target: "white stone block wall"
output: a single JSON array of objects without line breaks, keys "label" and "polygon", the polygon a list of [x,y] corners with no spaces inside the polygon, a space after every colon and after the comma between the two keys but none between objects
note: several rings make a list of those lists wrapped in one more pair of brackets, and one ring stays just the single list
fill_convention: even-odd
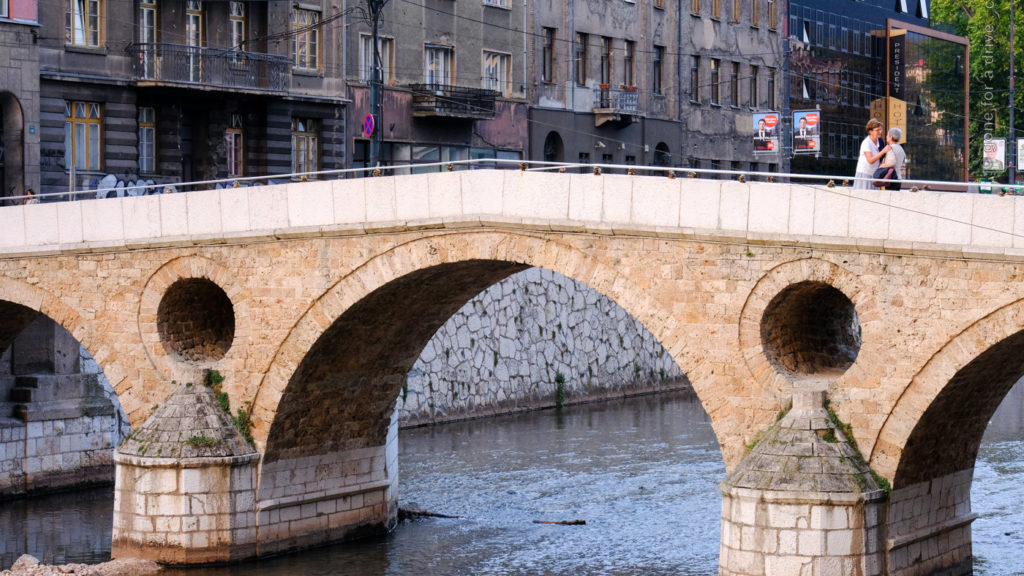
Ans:
[{"label": "white stone block wall", "polygon": [[115,438],[112,432],[116,421],[111,415],[83,416],[72,418],[24,422],[7,418],[0,426],[0,494],[54,489],[81,483],[110,481],[113,465],[112,457]]},{"label": "white stone block wall", "polygon": [[884,569],[883,525],[884,503],[835,503],[789,500],[769,501],[762,492],[740,490],[735,495],[723,494],[719,575],[724,576],[831,576],[836,575],[881,576]]},{"label": "white stone block wall", "polygon": [[26,442],[27,428],[22,422],[11,419],[4,419],[0,424],[0,494],[11,492],[20,492],[24,486],[24,461]]},{"label": "white stone block wall", "polygon": [[264,555],[340,540],[360,530],[382,532],[396,521],[398,489],[398,433],[397,416],[393,414],[385,445],[301,458],[287,459],[264,464],[260,478],[258,507],[259,539],[259,554]]},{"label": "white stone block wall", "polygon": [[919,576],[945,570],[944,574],[970,574],[972,565],[971,524],[976,517],[971,511],[970,492],[973,476],[973,468],[928,481],[893,490],[888,515],[889,530],[887,543],[890,573],[894,576]]},{"label": "white stone block wall", "polygon": [[431,339],[414,365],[397,403],[400,423],[447,420],[477,411],[506,411],[520,407],[555,403],[557,374],[563,375],[567,401],[593,395],[680,384],[684,376],[669,354],[647,329],[617,304],[587,286],[550,271],[534,268],[509,277],[487,289],[460,309]]},{"label": "white stone block wall", "polygon": [[249,458],[221,458],[175,461],[115,455],[119,464],[116,468],[113,540],[113,556],[139,556],[167,563],[188,563],[222,561],[251,556],[255,553],[257,533],[255,501],[256,473],[256,454]]}]

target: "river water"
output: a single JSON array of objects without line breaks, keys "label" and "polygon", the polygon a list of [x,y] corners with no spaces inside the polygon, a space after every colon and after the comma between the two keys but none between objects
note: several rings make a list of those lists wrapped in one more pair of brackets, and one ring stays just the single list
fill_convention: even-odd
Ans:
[{"label": "river water", "polygon": [[[711,575],[717,572],[720,502],[717,484],[726,474],[707,414],[692,395],[672,394],[511,416],[400,431],[400,506],[425,509],[459,518],[425,518],[401,523],[391,535],[233,566],[173,572],[186,576],[403,575]],[[1017,385],[990,426],[978,460],[972,497],[979,519],[973,524],[976,574],[991,576],[1024,574],[1024,398],[1024,387]],[[112,493],[107,489],[0,504],[0,567],[8,567],[21,553],[28,552],[50,563],[97,562],[109,559]],[[586,525],[539,525],[536,521],[585,520]]]}]

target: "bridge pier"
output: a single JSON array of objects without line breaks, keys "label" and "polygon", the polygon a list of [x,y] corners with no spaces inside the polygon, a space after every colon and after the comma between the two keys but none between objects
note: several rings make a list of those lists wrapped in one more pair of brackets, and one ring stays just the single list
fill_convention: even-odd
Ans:
[{"label": "bridge pier", "polygon": [[971,511],[970,494],[974,468],[893,490],[888,512],[888,529],[887,546],[889,574],[893,576],[920,576],[938,574],[946,576],[971,575],[973,571],[971,525],[978,515]]},{"label": "bridge pier", "polygon": [[886,496],[853,446],[831,420],[824,406],[825,392],[800,390],[794,393],[793,406],[789,413],[767,431],[750,453],[720,485],[723,496],[719,576],[823,576],[835,574],[877,576],[885,573],[885,516]]},{"label": "bridge pier", "polygon": [[398,509],[398,415],[393,409],[384,445],[307,456],[289,457],[262,464],[258,503],[259,555],[267,555],[305,548],[346,539],[387,532],[396,526]]}]

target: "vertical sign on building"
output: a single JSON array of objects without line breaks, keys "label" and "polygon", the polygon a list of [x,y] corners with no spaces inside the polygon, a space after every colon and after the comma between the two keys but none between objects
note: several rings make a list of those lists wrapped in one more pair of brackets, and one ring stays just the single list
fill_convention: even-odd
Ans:
[{"label": "vertical sign on building", "polygon": [[781,128],[779,120],[779,112],[759,112],[753,114],[753,151],[755,156],[764,155],[776,155],[779,151],[779,132]]},{"label": "vertical sign on building", "polygon": [[984,140],[983,147],[983,170],[988,171],[1000,172],[1004,170],[1006,166],[1005,157],[1006,139],[1000,139],[993,138]]},{"label": "vertical sign on building", "polygon": [[1024,168],[1022,168],[1021,163],[1021,159],[1024,158],[1024,138],[1017,138],[1016,147],[1017,153],[1016,158],[1017,166],[1016,168],[1018,172],[1024,172]]},{"label": "vertical sign on building", "polygon": [[905,142],[907,136],[906,131],[906,49],[907,31],[902,29],[890,29],[888,36],[888,80],[886,108],[887,112],[885,120],[886,130],[895,127],[900,129],[903,134],[901,142]]}]

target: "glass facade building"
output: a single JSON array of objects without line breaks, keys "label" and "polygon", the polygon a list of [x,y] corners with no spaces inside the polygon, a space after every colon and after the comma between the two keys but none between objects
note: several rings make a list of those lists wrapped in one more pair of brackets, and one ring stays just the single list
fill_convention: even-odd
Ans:
[{"label": "glass facade building", "polygon": [[908,160],[905,178],[963,181],[966,177],[966,40],[929,29],[929,0],[876,0],[829,2],[791,0],[788,27],[791,43],[789,81],[789,106],[792,111],[820,108],[820,150],[815,154],[795,154],[790,162],[792,172],[836,176],[853,175],[867,120],[876,116],[888,129],[894,125],[903,129]]}]

